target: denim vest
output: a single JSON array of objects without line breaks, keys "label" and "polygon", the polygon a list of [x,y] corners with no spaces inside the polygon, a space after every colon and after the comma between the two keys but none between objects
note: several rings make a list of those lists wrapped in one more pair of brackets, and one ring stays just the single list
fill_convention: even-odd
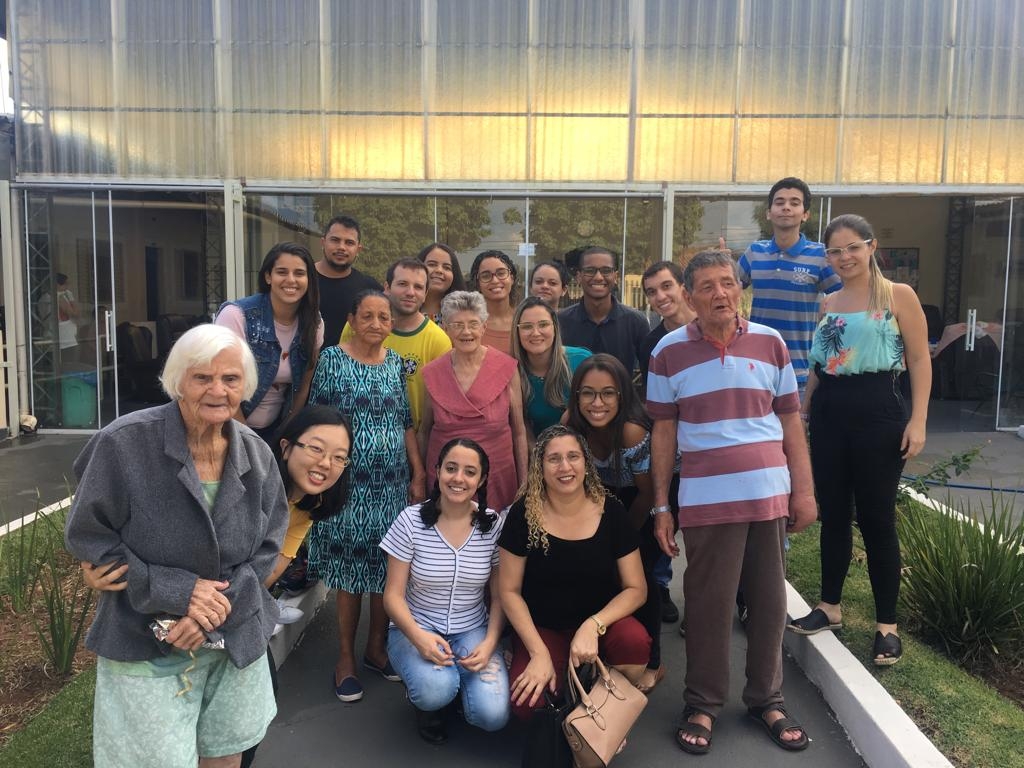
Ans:
[{"label": "denim vest", "polygon": [[[258,375],[257,387],[251,399],[243,402],[241,406],[243,413],[247,418],[261,401],[276,377],[280,363],[282,351],[277,336],[269,293],[258,293],[237,300],[223,303],[221,310],[229,304],[239,307],[244,313],[246,340],[255,357]],[[301,344],[303,329],[299,324],[290,346],[288,358],[291,364],[292,380],[290,389],[285,398],[281,415],[286,415],[290,411],[293,397],[299,388],[308,363],[306,353]]]}]

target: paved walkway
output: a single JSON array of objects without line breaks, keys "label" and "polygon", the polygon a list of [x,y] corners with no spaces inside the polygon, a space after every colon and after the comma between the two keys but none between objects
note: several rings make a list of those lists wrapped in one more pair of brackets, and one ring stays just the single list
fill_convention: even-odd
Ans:
[{"label": "paved walkway", "polygon": [[[452,720],[449,743],[438,747],[426,745],[416,733],[413,713],[400,684],[387,682],[371,671],[359,675],[367,692],[361,702],[343,705],[334,696],[332,679],[337,647],[334,602],[330,597],[279,672],[279,713],[257,755],[254,768],[276,768],[280,766],[370,768],[402,766],[458,768],[462,766],[519,767],[523,729],[515,722],[500,733],[489,734]],[[765,731],[746,714],[741,702],[746,637],[736,621],[731,644],[732,679],[729,703],[715,725],[712,753],[699,758],[701,768],[732,766],[825,766],[843,768],[864,765],[820,695],[791,660],[786,661],[784,692],[789,710],[805,725],[813,742],[804,753],[789,753],[774,745]],[[675,724],[680,713],[684,663],[684,642],[674,625],[663,625],[663,657],[670,672],[650,697],[649,704],[630,737],[627,749],[613,763],[621,768],[657,768],[699,759],[684,753],[674,744]],[[677,572],[673,585],[674,599],[680,599],[681,583]],[[363,627],[369,618],[364,610]]]},{"label": "paved walkway", "polygon": [[[342,704],[334,698],[330,680],[337,645],[333,600],[328,600],[280,671],[279,713],[257,758],[257,768],[280,766],[417,766],[518,766],[522,731],[515,723],[499,734],[485,734],[462,724],[453,724],[449,744],[430,748],[417,737],[412,713],[398,684],[388,683],[372,673],[363,676],[367,697],[357,704]],[[737,623],[731,642],[732,674],[731,701],[716,724],[713,750],[699,762],[704,767],[754,765],[762,767],[818,764],[841,767],[863,765],[823,699],[793,662],[787,659],[784,690],[789,708],[806,726],[813,742],[805,753],[790,754],[773,745],[760,727],[746,716],[740,701],[745,636]],[[0,525],[65,498],[73,460],[87,440],[87,435],[26,436],[0,442]],[[673,743],[674,726],[681,707],[684,647],[675,625],[664,625],[662,643],[669,674],[656,691],[630,739],[628,749],[615,761],[618,766],[674,766],[690,758]],[[931,433],[925,453],[907,466],[907,473],[921,472],[933,463],[975,445],[983,445],[982,457],[958,483],[1019,489],[1023,487],[1024,441],[1009,433]],[[955,488],[950,491],[956,499],[987,500],[987,492]],[[682,598],[678,571],[673,586],[674,599]],[[1018,496],[1018,514],[1024,513],[1024,496]]]}]

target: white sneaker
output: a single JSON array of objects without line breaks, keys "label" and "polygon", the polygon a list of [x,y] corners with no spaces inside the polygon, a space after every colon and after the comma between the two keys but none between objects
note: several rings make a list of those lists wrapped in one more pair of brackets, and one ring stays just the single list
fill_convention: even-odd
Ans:
[{"label": "white sneaker", "polygon": [[279,616],[278,622],[283,625],[292,624],[300,620],[304,615],[301,609],[286,604],[278,598]]}]

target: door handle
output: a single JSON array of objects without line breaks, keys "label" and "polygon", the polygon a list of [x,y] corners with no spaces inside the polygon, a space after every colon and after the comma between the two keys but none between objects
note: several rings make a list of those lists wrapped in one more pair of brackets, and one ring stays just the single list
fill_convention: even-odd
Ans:
[{"label": "door handle", "polygon": [[977,310],[973,308],[968,310],[967,315],[967,324],[965,336],[965,351],[974,351],[976,338],[977,316]]},{"label": "door handle", "polygon": [[104,324],[106,337],[105,340],[105,351],[108,352],[114,351],[114,341],[112,329],[113,312],[108,310],[105,313]]}]

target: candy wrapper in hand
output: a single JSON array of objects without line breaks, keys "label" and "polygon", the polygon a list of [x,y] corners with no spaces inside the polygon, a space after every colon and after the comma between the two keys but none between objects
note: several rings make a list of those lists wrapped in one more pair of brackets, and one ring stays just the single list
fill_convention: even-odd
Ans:
[{"label": "candy wrapper in hand", "polygon": [[[161,641],[166,642],[170,631],[176,623],[177,619],[173,617],[165,617],[154,619],[149,625],[156,638]],[[216,650],[223,650],[225,646],[223,637],[218,634],[216,641],[209,638],[199,647]]]}]

